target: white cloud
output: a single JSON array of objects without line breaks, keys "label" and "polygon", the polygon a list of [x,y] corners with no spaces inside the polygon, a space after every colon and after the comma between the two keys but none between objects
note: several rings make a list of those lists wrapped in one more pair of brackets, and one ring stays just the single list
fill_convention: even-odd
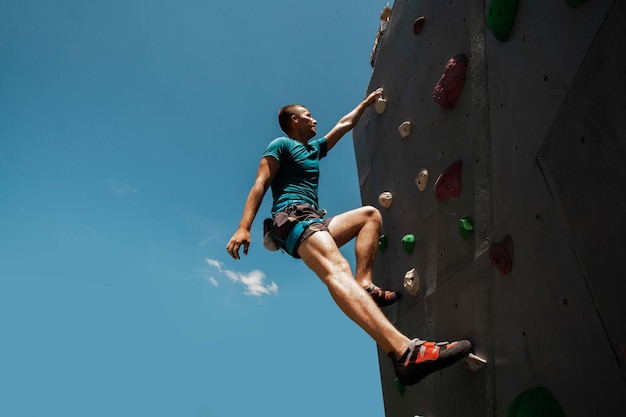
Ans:
[{"label": "white cloud", "polygon": [[246,287],[245,295],[256,296],[268,295],[273,293],[276,294],[278,290],[278,285],[274,282],[268,285],[265,284],[265,275],[262,271],[256,270],[246,275],[241,275],[240,278],[241,281]]},{"label": "white cloud", "polygon": [[222,264],[219,261],[207,258],[205,258],[205,262],[209,265],[215,267],[221,272],[222,268]]},{"label": "white cloud", "polygon": [[[233,283],[242,283],[245,287],[244,294],[250,296],[259,297],[264,295],[277,294],[278,292],[278,286],[274,281],[267,285],[266,280],[266,276],[261,270],[255,270],[247,274],[226,269],[223,268],[223,264],[216,260],[205,258],[205,263],[210,266],[216,268],[218,272],[226,277]],[[213,276],[206,279],[217,288],[219,283]]]},{"label": "white cloud", "polygon": [[240,282],[242,274],[233,271],[227,270],[223,270],[225,271],[220,271],[222,272],[233,282]]}]

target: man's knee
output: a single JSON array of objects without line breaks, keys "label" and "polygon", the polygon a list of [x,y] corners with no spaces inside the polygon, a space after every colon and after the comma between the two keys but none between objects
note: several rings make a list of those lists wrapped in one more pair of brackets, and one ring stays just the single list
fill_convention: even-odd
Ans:
[{"label": "man's knee", "polygon": [[378,225],[382,225],[382,215],[378,209],[379,208],[377,208],[373,206],[364,206],[363,208],[365,216],[366,216],[369,222],[377,223]]}]

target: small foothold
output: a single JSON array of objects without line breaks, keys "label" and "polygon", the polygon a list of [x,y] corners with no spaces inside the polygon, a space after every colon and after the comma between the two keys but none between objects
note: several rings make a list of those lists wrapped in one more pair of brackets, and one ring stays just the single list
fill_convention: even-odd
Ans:
[{"label": "small foothold", "polygon": [[506,236],[501,242],[497,242],[491,245],[489,249],[489,258],[490,262],[501,274],[506,275],[512,271],[513,261],[513,245],[511,236]]},{"label": "small foothold", "polygon": [[405,251],[409,254],[412,254],[413,250],[415,246],[415,238],[413,234],[406,234],[402,239],[402,246]]},{"label": "small foothold", "polygon": [[405,274],[404,279],[403,286],[411,295],[416,296],[419,291],[420,287],[420,278],[414,267]]},{"label": "small foothold", "polygon": [[542,387],[539,387],[526,391],[519,395],[513,400],[508,409],[506,415],[508,417],[565,417],[565,413],[556,398],[546,389]]},{"label": "small foothold", "polygon": [[403,396],[405,392],[405,387],[403,383],[396,378],[394,381],[394,384],[398,392]]},{"label": "small foothold", "polygon": [[411,124],[409,121],[405,121],[400,125],[398,129],[400,134],[402,138],[405,138],[410,135],[411,131]]},{"label": "small foothold", "polygon": [[463,364],[470,370],[475,372],[482,368],[487,364],[486,360],[475,355],[471,353],[469,353],[463,360]]},{"label": "small foothold", "polygon": [[422,30],[424,26],[425,22],[425,19],[422,15],[415,20],[413,27],[413,31],[415,35],[418,35]]},{"label": "small foothold", "polygon": [[486,27],[491,31],[495,38],[502,42],[507,41],[511,33],[517,11],[519,0],[492,0],[489,5],[489,6],[486,18]]},{"label": "small foothold", "polygon": [[474,227],[474,223],[472,218],[468,217],[464,217],[459,220],[459,230],[460,234],[463,238],[467,238],[473,234],[475,230]]},{"label": "small foothold", "polygon": [[462,188],[462,160],[458,160],[445,170],[437,179],[434,186],[434,193],[437,200],[441,201],[450,198],[456,198],[461,194]]},{"label": "small foothold", "polygon": [[384,253],[386,249],[388,244],[388,240],[387,236],[383,234],[379,238],[378,247],[380,252],[383,253]]},{"label": "small foothold", "polygon": [[379,202],[383,207],[388,208],[392,205],[393,199],[393,195],[389,192],[384,192],[379,195]]},{"label": "small foothold", "polygon": [[463,54],[459,54],[449,59],[443,74],[434,89],[432,97],[434,101],[438,103],[442,108],[447,109],[454,108],[460,96],[464,86],[466,77],[467,61],[467,57]]},{"label": "small foothold", "polygon": [[374,107],[377,113],[380,114],[384,113],[386,108],[386,99],[381,98],[379,97],[376,101],[374,105]]},{"label": "small foothold", "polygon": [[416,179],[415,177],[415,182],[419,190],[419,191],[423,191],[426,189],[428,181],[429,173],[428,175],[428,170],[424,169],[417,175]]}]

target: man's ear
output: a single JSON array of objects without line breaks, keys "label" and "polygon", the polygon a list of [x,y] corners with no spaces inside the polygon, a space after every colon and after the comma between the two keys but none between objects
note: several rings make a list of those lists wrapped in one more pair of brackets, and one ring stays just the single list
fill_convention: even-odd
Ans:
[{"label": "man's ear", "polygon": [[292,122],[296,124],[298,123],[298,119],[296,115],[294,114],[292,114],[291,117],[290,116]]}]

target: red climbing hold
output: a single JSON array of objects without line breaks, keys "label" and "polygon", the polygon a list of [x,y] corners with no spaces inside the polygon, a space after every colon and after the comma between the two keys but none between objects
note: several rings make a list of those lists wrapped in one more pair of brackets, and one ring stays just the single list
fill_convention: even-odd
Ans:
[{"label": "red climbing hold", "polygon": [[434,194],[436,199],[440,201],[445,199],[458,197],[461,193],[462,189],[462,160],[458,160],[445,170],[437,179],[434,185]]},{"label": "red climbing hold", "polygon": [[507,235],[501,242],[497,242],[491,245],[489,251],[489,258],[490,262],[501,274],[506,275],[512,271],[513,261],[513,245],[511,236]]},{"label": "red climbing hold", "polygon": [[419,16],[414,23],[413,27],[413,31],[415,35],[418,35],[422,30],[424,26],[425,20],[426,19],[422,16]]},{"label": "red climbing hold", "polygon": [[467,58],[464,54],[460,54],[453,57],[448,61],[443,74],[434,89],[433,94],[433,100],[439,104],[442,108],[449,109],[455,106],[460,96],[464,86],[466,77],[467,62]]}]

